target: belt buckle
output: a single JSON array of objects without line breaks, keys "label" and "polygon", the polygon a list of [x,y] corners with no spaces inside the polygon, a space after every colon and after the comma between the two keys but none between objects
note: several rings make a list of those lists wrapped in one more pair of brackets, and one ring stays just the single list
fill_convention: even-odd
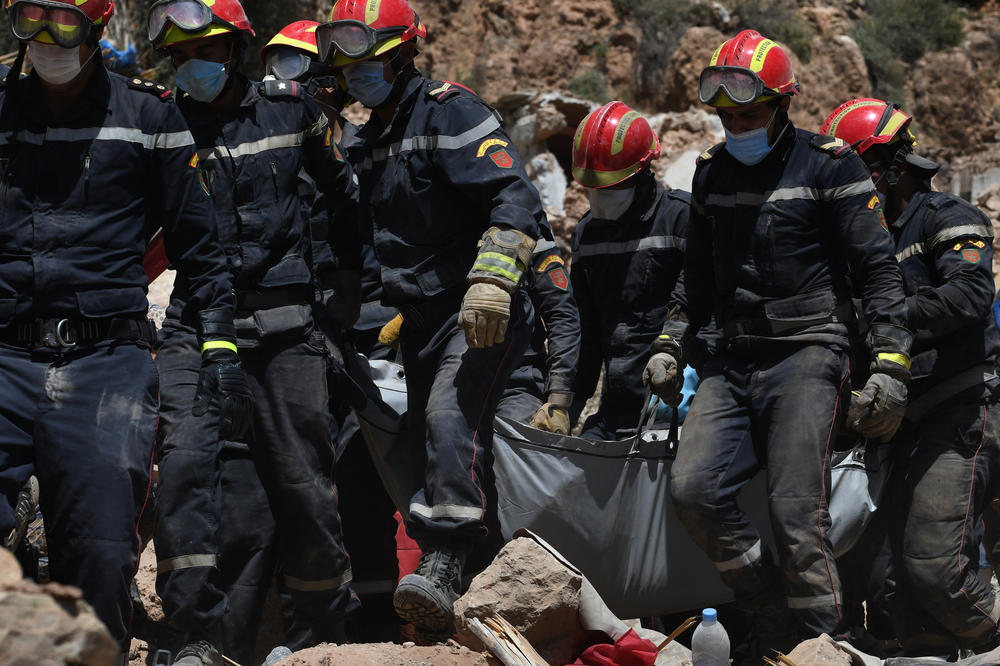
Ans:
[{"label": "belt buckle", "polygon": [[78,343],[68,340],[70,333],[69,329],[71,322],[69,319],[46,319],[42,321],[41,333],[42,332],[41,340],[43,345],[47,347],[54,347],[66,350],[76,347]]}]

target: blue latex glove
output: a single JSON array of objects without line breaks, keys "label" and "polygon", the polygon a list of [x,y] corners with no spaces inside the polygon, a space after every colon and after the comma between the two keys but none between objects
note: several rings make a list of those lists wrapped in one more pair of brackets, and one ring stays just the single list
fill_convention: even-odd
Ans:
[{"label": "blue latex glove", "polygon": [[108,39],[102,39],[99,43],[104,61],[106,66],[110,71],[117,72],[136,66],[137,62],[137,53],[135,47],[131,44],[124,50],[118,50]]},{"label": "blue latex glove", "polygon": [[[681,392],[682,399],[678,407],[678,415],[679,423],[683,423],[689,410],[690,404],[700,382],[697,372],[689,366],[684,369],[684,383]],[[655,395],[651,400],[660,404],[657,405],[656,422],[668,422],[672,419],[673,413],[673,408],[659,400]]]}]

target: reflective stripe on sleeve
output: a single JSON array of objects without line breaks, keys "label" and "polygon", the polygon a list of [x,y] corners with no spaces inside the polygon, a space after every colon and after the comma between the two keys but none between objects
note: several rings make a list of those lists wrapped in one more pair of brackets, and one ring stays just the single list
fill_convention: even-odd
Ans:
[{"label": "reflective stripe on sleeve", "polygon": [[450,504],[437,504],[431,507],[414,502],[410,504],[410,512],[430,519],[443,518],[450,518],[480,520],[483,514],[483,509],[479,506],[465,506]]},{"label": "reflective stripe on sleeve", "polygon": [[923,254],[925,250],[924,243],[920,242],[919,243],[915,243],[907,247],[895,255],[897,262],[901,262],[906,259],[916,255]]},{"label": "reflective stripe on sleeve", "polygon": [[157,573],[162,574],[167,572],[191,568],[204,567],[213,567],[217,566],[218,556],[214,554],[197,554],[195,555],[186,555],[169,558],[157,561]]},{"label": "reflective stripe on sleeve", "polygon": [[909,370],[912,362],[910,360],[905,354],[889,353],[878,353],[876,357],[880,360],[883,360],[897,364]]},{"label": "reflective stripe on sleeve", "polygon": [[741,192],[730,194],[709,194],[705,204],[722,207],[749,206],[759,206],[766,202],[772,202],[796,200],[814,200],[831,201],[869,193],[874,191],[874,185],[869,178],[865,180],[833,188],[819,189],[804,186],[783,188],[763,193]]},{"label": "reflective stripe on sleeve", "polygon": [[480,270],[500,275],[509,279],[515,282],[519,281],[524,268],[521,264],[514,259],[503,254],[495,252],[484,252],[479,254],[473,266],[473,270]]},{"label": "reflective stripe on sleeve", "polygon": [[944,229],[933,236],[930,242],[931,247],[935,248],[940,244],[964,237],[974,236],[978,238],[992,239],[993,235],[992,230],[982,225],[961,225]]},{"label": "reflective stripe on sleeve", "polygon": [[501,127],[500,122],[491,114],[487,119],[478,125],[458,135],[452,136],[441,135],[435,136],[414,136],[393,144],[386,148],[380,148],[373,150],[371,156],[364,159],[361,169],[370,169],[374,163],[384,161],[393,156],[422,149],[429,150],[453,150],[462,148],[483,138]]}]

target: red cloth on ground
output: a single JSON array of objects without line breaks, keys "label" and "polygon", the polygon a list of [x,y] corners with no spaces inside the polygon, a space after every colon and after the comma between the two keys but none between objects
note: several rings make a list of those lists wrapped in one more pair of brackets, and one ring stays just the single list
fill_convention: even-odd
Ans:
[{"label": "red cloth on ground", "polygon": [[638,636],[634,630],[631,629],[614,644],[600,644],[589,647],[569,666],[653,666],[658,653],[655,644]]}]

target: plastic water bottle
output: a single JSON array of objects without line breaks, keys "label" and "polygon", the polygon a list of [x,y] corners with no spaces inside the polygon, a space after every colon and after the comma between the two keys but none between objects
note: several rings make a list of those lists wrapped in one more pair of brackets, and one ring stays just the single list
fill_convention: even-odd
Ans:
[{"label": "plastic water bottle", "polygon": [[730,642],[727,632],[717,618],[717,611],[713,608],[705,608],[702,613],[702,621],[693,633],[691,645],[692,649],[692,666],[729,666]]}]

